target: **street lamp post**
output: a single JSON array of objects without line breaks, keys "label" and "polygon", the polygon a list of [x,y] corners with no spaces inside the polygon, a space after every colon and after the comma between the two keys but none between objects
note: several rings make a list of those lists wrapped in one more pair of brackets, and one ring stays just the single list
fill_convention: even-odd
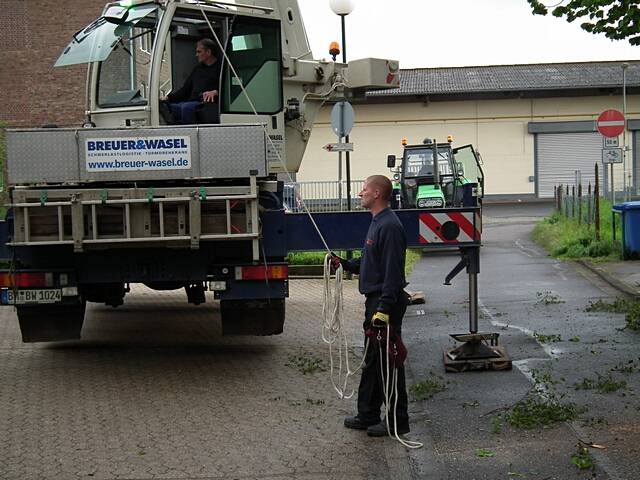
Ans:
[{"label": "street lamp post", "polygon": [[[355,0],[330,0],[330,7],[335,14],[341,17],[342,50],[342,62],[346,64],[347,63],[346,50],[346,34],[345,17],[351,13],[355,6]],[[351,182],[350,159],[350,153],[348,150],[345,154],[346,185],[347,193],[347,210],[351,211]],[[345,138],[345,142],[349,144],[349,134]],[[341,154],[339,154],[340,169],[341,171]],[[341,190],[341,185],[338,186]]]},{"label": "street lamp post", "polygon": [[626,71],[629,66],[628,62],[621,65],[622,69],[622,80],[623,84],[622,88],[623,98],[623,114],[625,121],[625,127],[623,131],[622,145],[623,163],[623,167],[625,178],[625,200],[629,202],[632,183],[631,178],[632,180],[631,170],[629,167],[627,159],[626,134],[627,128],[626,124],[627,120],[626,89]]}]

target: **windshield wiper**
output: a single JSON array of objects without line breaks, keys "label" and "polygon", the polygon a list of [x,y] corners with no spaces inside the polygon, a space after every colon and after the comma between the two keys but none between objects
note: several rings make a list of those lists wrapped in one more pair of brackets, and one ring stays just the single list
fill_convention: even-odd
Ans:
[{"label": "windshield wiper", "polygon": [[[73,40],[79,44],[83,41],[94,31],[99,28],[107,22],[102,16],[85,28],[78,31],[73,34]],[[83,32],[85,33],[84,37],[78,39],[77,35]]]}]

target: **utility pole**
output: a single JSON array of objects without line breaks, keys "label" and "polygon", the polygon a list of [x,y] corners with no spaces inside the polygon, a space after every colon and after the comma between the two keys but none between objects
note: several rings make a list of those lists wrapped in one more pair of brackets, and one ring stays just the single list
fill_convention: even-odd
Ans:
[{"label": "utility pole", "polygon": [[626,72],[629,65],[628,63],[624,63],[620,66],[622,67],[623,85],[622,91],[623,95],[623,115],[625,119],[625,127],[623,131],[622,144],[623,164],[625,192],[625,201],[629,201],[632,184],[632,168],[628,165],[627,144],[626,140],[627,130],[627,116],[626,91]]}]

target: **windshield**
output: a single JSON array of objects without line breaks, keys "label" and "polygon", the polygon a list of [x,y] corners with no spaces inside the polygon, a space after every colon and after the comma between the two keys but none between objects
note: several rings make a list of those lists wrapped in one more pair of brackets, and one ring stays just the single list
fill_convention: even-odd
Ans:
[{"label": "windshield", "polygon": [[85,28],[74,34],[72,40],[55,63],[56,67],[101,61],[105,60],[125,35],[130,35],[131,29],[144,17],[157,10],[157,5],[147,5],[130,8],[125,23],[120,26],[106,21],[104,17],[100,17]]},{"label": "windshield", "polygon": [[[433,151],[430,147],[421,149],[407,150],[405,154],[404,167],[405,171],[404,174],[405,178],[410,178],[428,176],[434,176],[433,161]],[[440,175],[452,175],[450,163],[450,152],[447,148],[446,150],[438,150],[438,166]]]},{"label": "windshield", "polygon": [[97,94],[98,106],[103,107],[146,105],[148,94],[149,73],[151,65],[151,51],[154,39],[154,29],[141,23],[139,27],[129,27],[109,56],[99,64]]}]

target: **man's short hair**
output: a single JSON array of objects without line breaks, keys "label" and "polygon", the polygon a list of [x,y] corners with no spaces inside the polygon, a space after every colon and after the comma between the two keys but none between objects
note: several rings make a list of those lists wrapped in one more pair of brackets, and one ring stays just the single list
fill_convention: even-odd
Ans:
[{"label": "man's short hair", "polygon": [[367,178],[367,182],[374,185],[379,191],[382,200],[387,201],[390,199],[392,191],[392,184],[388,177],[381,175],[374,175]]},{"label": "man's short hair", "polygon": [[214,41],[212,39],[208,38],[203,38],[198,41],[197,44],[208,50],[210,50],[213,55],[217,58],[216,49],[216,45]]}]

